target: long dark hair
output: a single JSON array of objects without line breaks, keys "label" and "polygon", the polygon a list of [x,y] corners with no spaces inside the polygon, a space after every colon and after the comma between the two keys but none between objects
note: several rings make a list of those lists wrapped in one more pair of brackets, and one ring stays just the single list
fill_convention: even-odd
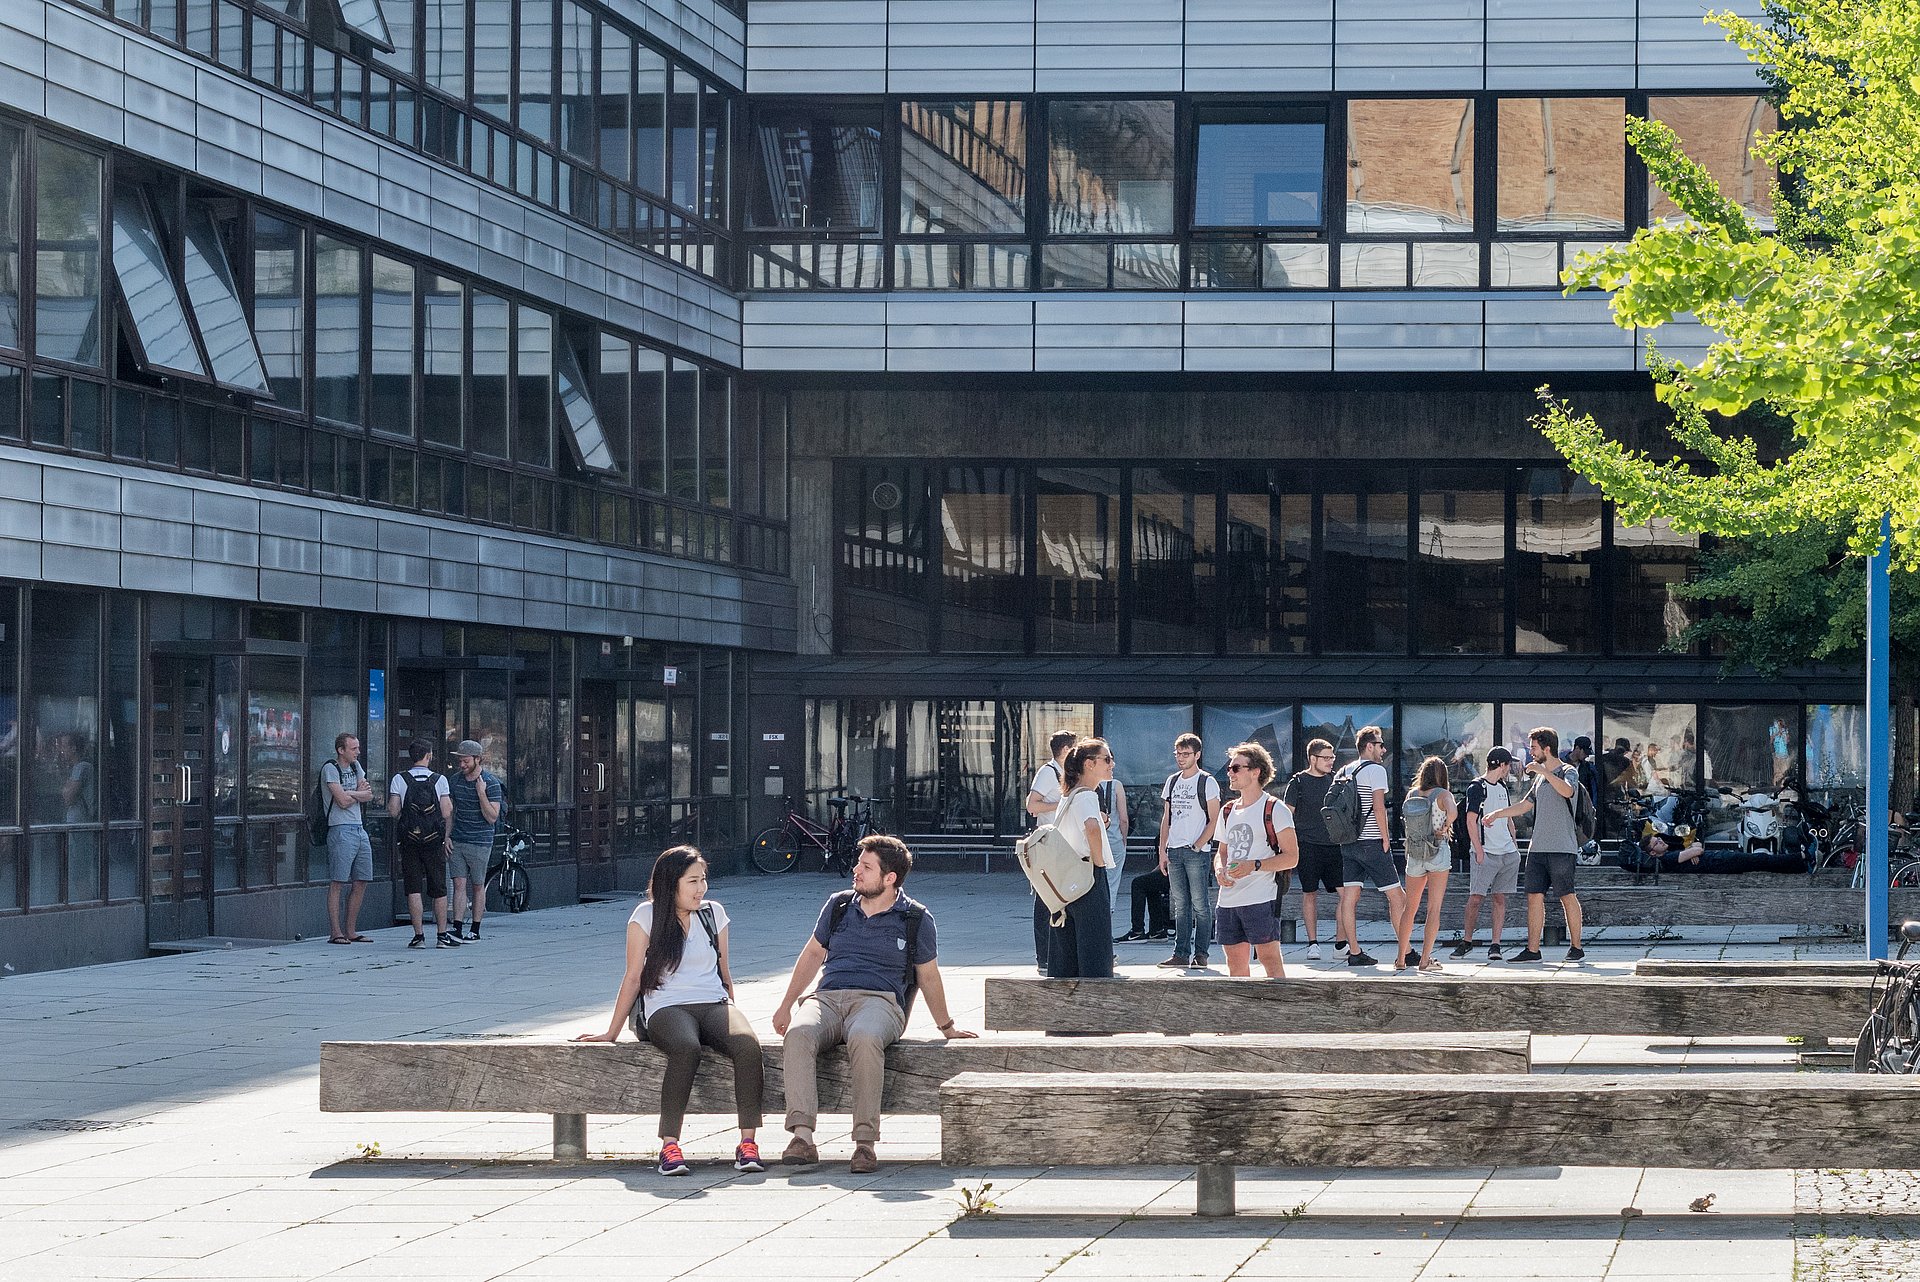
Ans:
[{"label": "long dark hair", "polygon": [[640,993],[644,995],[657,989],[668,975],[677,969],[682,959],[686,935],[677,911],[678,883],[695,863],[704,862],[702,852],[689,844],[667,849],[657,859],[650,876],[649,893],[653,906],[653,913],[641,978]]}]

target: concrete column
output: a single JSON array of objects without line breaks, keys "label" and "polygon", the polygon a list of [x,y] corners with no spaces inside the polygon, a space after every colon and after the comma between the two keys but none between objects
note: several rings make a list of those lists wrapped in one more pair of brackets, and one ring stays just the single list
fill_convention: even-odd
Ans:
[{"label": "concrete column", "polygon": [[557,1113],[552,1115],[553,1143],[553,1156],[556,1161],[579,1161],[586,1159],[586,1118],[584,1114],[569,1114]]},{"label": "concrete column", "polygon": [[1203,1217],[1229,1217],[1235,1215],[1235,1167],[1223,1164],[1200,1164],[1196,1170],[1197,1215]]}]

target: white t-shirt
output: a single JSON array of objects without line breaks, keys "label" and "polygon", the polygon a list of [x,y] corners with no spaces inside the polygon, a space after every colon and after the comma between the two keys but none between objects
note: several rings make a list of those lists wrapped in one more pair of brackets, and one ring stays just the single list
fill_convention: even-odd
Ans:
[{"label": "white t-shirt", "polygon": [[[1379,841],[1381,836],[1380,817],[1376,812],[1373,802],[1373,793],[1377,789],[1383,792],[1390,787],[1390,780],[1384,765],[1377,762],[1369,762],[1359,768],[1355,776],[1355,781],[1359,789],[1364,820],[1357,840]],[[1386,800],[1383,795],[1382,800],[1382,809]]]},{"label": "white t-shirt", "polygon": [[[712,1003],[726,1001],[726,992],[719,973],[718,957],[696,912],[690,920],[679,966],[664,977],[659,987],[641,997],[648,1015],[670,1006]],[[635,909],[629,920],[640,927],[643,937],[648,936],[653,916],[653,903],[647,899]],[[716,937],[728,927],[729,917],[723,905],[707,899],[703,904],[714,912]]]},{"label": "white t-shirt", "polygon": [[[1265,800],[1258,800],[1250,807],[1243,808],[1236,800],[1230,813],[1222,813],[1222,838],[1226,847],[1219,861],[1226,866],[1238,863],[1250,865],[1244,873],[1236,876],[1234,885],[1219,889],[1217,905],[1221,907],[1242,907],[1275,900],[1278,889],[1278,872],[1273,869],[1254,873],[1250,866],[1253,861],[1275,858],[1279,853],[1268,839],[1263,812]],[[1272,825],[1276,835],[1294,827],[1291,809],[1283,802],[1273,799]]]},{"label": "white t-shirt", "polygon": [[393,776],[389,784],[389,796],[400,798],[404,804],[408,777],[423,778],[431,774],[435,781],[435,798],[448,798],[451,792],[445,776],[424,767],[416,766]]},{"label": "white t-shirt", "polygon": [[1482,845],[1485,852],[1495,854],[1516,854],[1518,849],[1510,818],[1486,823],[1484,815],[1505,808],[1511,804],[1510,795],[1504,782],[1484,781],[1485,795],[1480,812],[1482,816]]},{"label": "white t-shirt", "polygon": [[1029,794],[1038,794],[1045,803],[1057,806],[1061,799],[1063,776],[1057,764],[1050,761],[1042,764],[1036,772],[1030,785]]},{"label": "white t-shirt", "polygon": [[1218,783],[1205,770],[1197,770],[1190,779],[1176,774],[1170,777],[1170,783],[1162,786],[1169,813],[1167,845],[1169,849],[1193,847],[1203,834],[1208,822],[1206,806],[1201,798],[1225,804]]},{"label": "white t-shirt", "polygon": [[[1052,823],[1056,829],[1060,830],[1078,853],[1091,857],[1096,866],[1111,867],[1112,861],[1107,848],[1107,836],[1095,789],[1077,790],[1057,803]],[[1089,851],[1084,822],[1091,818],[1099,827],[1099,850]]]}]

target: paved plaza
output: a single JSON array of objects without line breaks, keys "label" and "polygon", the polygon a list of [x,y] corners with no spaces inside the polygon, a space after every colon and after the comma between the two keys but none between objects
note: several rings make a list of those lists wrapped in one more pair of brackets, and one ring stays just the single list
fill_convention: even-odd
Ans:
[{"label": "paved plaza", "polygon": [[[1913,1276],[1916,1188],[1907,1174],[1483,1168],[1443,1172],[1242,1172],[1236,1220],[1195,1220],[1191,1171],[1023,1168],[1018,1152],[990,1171],[940,1167],[936,1118],[889,1119],[877,1176],[849,1176],[846,1119],[822,1119],[823,1165],[805,1173],[733,1174],[729,1118],[698,1118],[687,1127],[693,1178],[656,1177],[652,1119],[591,1119],[587,1163],[551,1164],[544,1115],[321,1115],[316,1072],[322,1040],[489,1035],[565,1036],[606,1026],[631,900],[488,918],[485,942],[455,951],[406,951],[406,928],[372,930],[373,943],[342,949],[319,941],[6,978],[0,985],[0,1279],[43,1279],[728,1277],[797,1280],[1184,1278],[1337,1278],[1344,1282],[1511,1277],[1740,1279],[1744,1282]],[[1025,889],[1010,875],[919,874],[910,888],[935,910],[953,1007],[964,1025],[978,1027],[984,977],[1031,973]],[[803,873],[715,883],[734,918],[734,968],[746,1010],[764,1031],[794,955],[832,883]],[[1793,1065],[1786,1043],[1698,1044],[1598,1037],[1536,1039],[1537,1071]],[[1713,957],[1845,956],[1842,946],[1780,942],[1778,930],[1717,928],[1654,944],[1598,935],[1588,970],[1625,972],[1642,955]],[[1341,983],[1376,982],[1328,962],[1308,966],[1302,946],[1287,949],[1289,970]],[[1166,945],[1121,945],[1126,972],[1147,975]],[[963,1218],[958,1196],[991,1180],[995,1213]],[[786,1138],[772,1118],[762,1144],[776,1154]],[[921,1009],[912,1034],[931,1034]],[[1710,1212],[1687,1209],[1710,1192]]]}]

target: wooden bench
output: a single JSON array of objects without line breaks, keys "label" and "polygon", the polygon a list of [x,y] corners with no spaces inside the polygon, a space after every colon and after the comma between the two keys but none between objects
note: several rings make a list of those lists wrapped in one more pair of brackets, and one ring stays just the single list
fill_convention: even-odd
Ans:
[{"label": "wooden bench", "polygon": [[1110,1166],[1197,1166],[1197,1214],[1233,1215],[1235,1167],[1442,1168],[1541,1166],[1674,1167],[1727,1169],[1920,1167],[1920,1077],[1775,1073],[1717,1073],[1450,1077],[1269,1074],[1004,1074],[968,1072],[941,1087],[942,1163],[961,1167]]},{"label": "wooden bench", "polygon": [[[553,1149],[556,1159],[584,1158],[586,1114],[647,1115],[656,1114],[664,1057],[648,1042],[584,1043],[505,1038],[450,1041],[326,1042],[321,1047],[320,1103],[323,1112],[424,1112],[547,1113],[553,1116]],[[1355,1033],[1166,1037],[1138,1035],[1090,1038],[991,1036],[975,1040],[902,1040],[889,1049],[884,1108],[892,1113],[937,1113],[940,1085],[964,1071],[1093,1072],[1341,1072],[1388,1055],[1411,1071],[1446,1074],[1527,1073],[1531,1065],[1529,1036],[1523,1032],[1491,1030],[1443,1036]],[[694,1085],[690,1113],[734,1113],[732,1061],[706,1050]],[[839,1050],[819,1058],[819,1100],[823,1112],[846,1112],[851,1107],[846,1058]],[[783,1046],[778,1040],[762,1042],[766,1068],[763,1106],[772,1118],[784,1112]]]},{"label": "wooden bench", "polygon": [[1362,979],[1159,979],[1063,980],[988,978],[985,982],[985,1025],[991,1029],[1097,1033],[1144,1032],[1185,1035],[1207,1032],[1264,1033],[1396,1032],[1452,1033],[1524,1028],[1536,1035],[1590,1034],[1687,1037],[1784,1036],[1853,1038],[1869,1014],[1870,979],[1701,979],[1509,974],[1483,977],[1389,976],[1384,973]]},{"label": "wooden bench", "polygon": [[1871,979],[1877,972],[1877,963],[1871,960],[1846,959],[1792,960],[1711,960],[1648,958],[1634,963],[1635,976],[1676,978],[1826,978]]}]

